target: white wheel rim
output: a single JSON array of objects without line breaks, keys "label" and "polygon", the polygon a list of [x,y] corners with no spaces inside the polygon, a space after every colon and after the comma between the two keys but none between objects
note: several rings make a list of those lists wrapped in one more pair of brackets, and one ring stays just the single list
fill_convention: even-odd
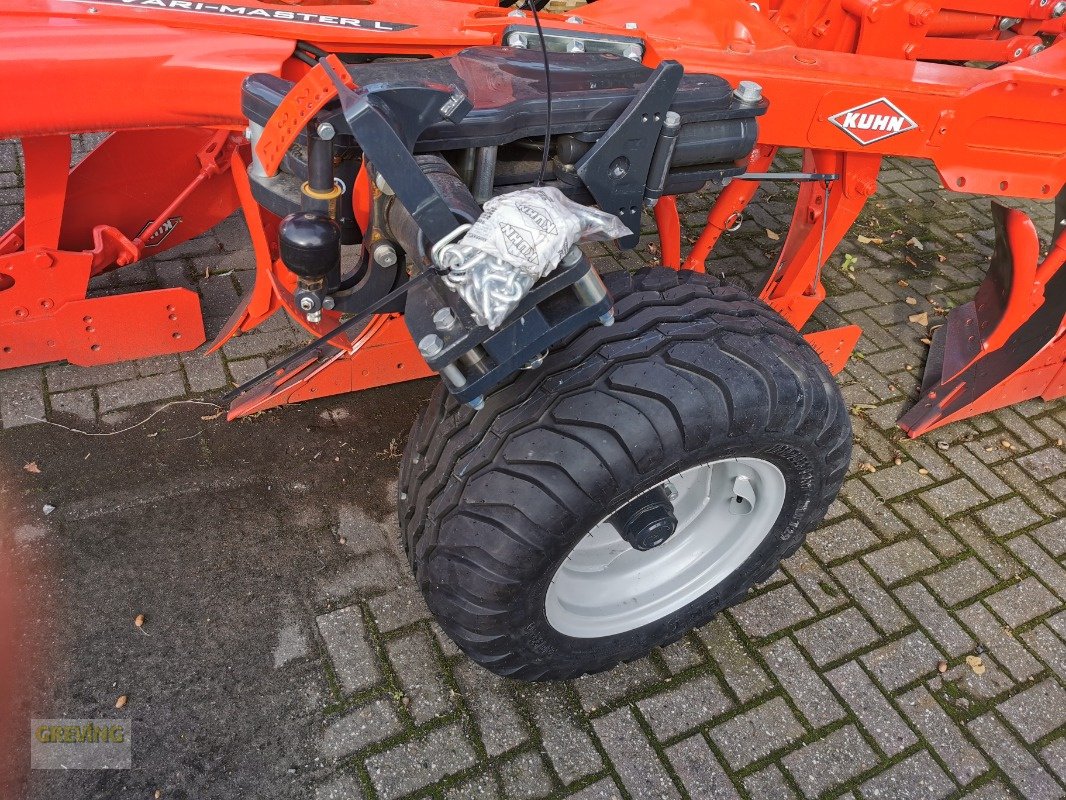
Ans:
[{"label": "white wheel rim", "polygon": [[778,520],[785,501],[786,485],[783,474],[774,464],[756,457],[719,460],[684,470],[662,484],[672,497],[677,526],[675,533],[663,544],[643,552],[632,548],[609,521],[610,514],[581,538],[555,573],[545,598],[547,620],[557,632],[576,638],[595,638],[633,630],[662,619],[698,599],[728,578],[755,552]]}]

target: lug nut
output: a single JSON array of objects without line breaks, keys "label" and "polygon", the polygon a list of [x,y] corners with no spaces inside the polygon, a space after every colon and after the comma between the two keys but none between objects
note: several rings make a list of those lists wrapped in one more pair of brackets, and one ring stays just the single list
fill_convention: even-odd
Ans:
[{"label": "lug nut", "polygon": [[759,102],[762,98],[762,87],[756,82],[747,80],[743,80],[738,83],[737,87],[734,91],[734,96],[743,103],[752,104]]},{"label": "lug nut", "polygon": [[390,267],[395,265],[398,259],[396,250],[390,243],[382,242],[375,246],[372,254],[374,261],[383,267]]}]

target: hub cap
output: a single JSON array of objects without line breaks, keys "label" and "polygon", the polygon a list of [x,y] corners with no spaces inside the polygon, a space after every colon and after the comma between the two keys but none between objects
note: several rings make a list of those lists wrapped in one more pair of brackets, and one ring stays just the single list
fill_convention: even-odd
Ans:
[{"label": "hub cap", "polygon": [[635,550],[609,521],[614,511],[580,539],[554,576],[545,598],[547,620],[559,633],[577,638],[593,638],[625,632],[650,624],[688,605],[718,585],[741,566],[761,544],[778,519],[785,500],[786,488],[784,476],[776,466],[760,458],[723,459],[684,470],[660,485],[672,500],[677,529],[664,543],[645,551]]}]

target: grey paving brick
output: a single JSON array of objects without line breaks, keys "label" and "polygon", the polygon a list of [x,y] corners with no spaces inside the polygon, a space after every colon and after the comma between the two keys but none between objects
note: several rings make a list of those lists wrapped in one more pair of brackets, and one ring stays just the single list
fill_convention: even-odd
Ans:
[{"label": "grey paving brick", "polygon": [[918,532],[919,537],[942,559],[952,558],[962,552],[964,548],[954,534],[948,531],[943,524],[931,515],[921,503],[914,499],[904,499],[894,504],[895,511],[901,518],[906,519],[913,530]]},{"label": "grey paving brick", "polygon": [[476,763],[475,752],[465,737],[461,726],[456,724],[433,730],[423,738],[402,743],[369,758],[365,763],[371,781],[379,795],[387,800],[404,795],[435,783]]},{"label": "grey paving brick", "polygon": [[49,396],[48,401],[52,412],[71,416],[83,421],[94,421],[96,417],[96,404],[92,392],[88,390],[75,391],[53,394]]},{"label": "grey paving brick", "polygon": [[369,688],[378,682],[381,676],[374,651],[367,638],[366,626],[358,606],[349,606],[315,618],[321,635],[326,645],[337,680],[342,690],[349,693]]},{"label": "grey paving brick", "polygon": [[1034,578],[1027,578],[1019,582],[1000,590],[986,598],[986,604],[1010,627],[1016,627],[1061,606],[1061,602],[1038,581]]},{"label": "grey paving brick", "polygon": [[454,671],[467,703],[471,710],[479,728],[484,746],[490,756],[497,756],[522,744],[529,739],[529,732],[510,693],[507,682],[468,661],[463,661]]},{"label": "grey paving brick", "polygon": [[444,791],[444,800],[497,800],[501,797],[497,778],[494,771],[488,771],[470,777]]},{"label": "grey paving brick", "polygon": [[667,800],[682,797],[634,718],[629,708],[623,708],[592,721],[593,727],[627,791],[633,796]]},{"label": "grey paving brick", "polygon": [[1001,768],[1008,778],[1022,793],[1025,797],[1034,800],[1057,800],[1063,796],[1062,788],[1034,757],[1011,735],[990,712],[971,722],[968,727],[989,758]]},{"label": "grey paving brick", "polygon": [[781,761],[806,797],[817,797],[871,769],[878,763],[878,759],[854,726],[849,725],[833,732],[820,740],[808,744],[784,757]]},{"label": "grey paving brick", "polygon": [[910,621],[895,600],[873,577],[870,573],[859,561],[854,560],[833,568],[834,577],[842,584],[849,598],[856,602],[882,632],[887,634],[898,632],[909,625]]},{"label": "grey paving brick", "polygon": [[910,800],[910,798],[920,797],[926,800],[940,800],[953,792],[956,786],[926,751],[920,751],[863,783],[859,790],[864,797],[873,800]]},{"label": "grey paving brick", "polygon": [[921,583],[914,582],[896,589],[895,594],[922,627],[942,649],[950,655],[957,656],[972,650],[975,644],[974,640],[962,627],[936,600]]},{"label": "grey paving brick", "polygon": [[1062,494],[1049,495],[1040,484],[1035,481],[1013,461],[1005,461],[995,467],[996,473],[1002,477],[1018,495],[1024,498],[1029,505],[1034,507],[1042,514],[1051,516],[1060,514],[1064,509],[1061,500]]},{"label": "grey paving brick", "polygon": [[333,776],[324,783],[315,788],[315,800],[361,800],[364,796],[362,789],[356,777],[350,774],[342,773]]},{"label": "grey paving brick", "polygon": [[321,752],[327,759],[337,759],[346,757],[363,749],[370,745],[384,740],[401,732],[403,727],[398,715],[388,700],[376,700],[348,712],[326,726],[321,745]]},{"label": "grey paving brick", "polygon": [[694,735],[666,749],[666,755],[686,790],[692,798],[712,798],[724,800],[740,800],[740,796],[727,775],[720,765],[702,735]]},{"label": "grey paving brick", "polygon": [[970,518],[960,517],[953,522],[954,529],[966,546],[976,554],[1001,579],[1013,577],[1021,573],[1023,567],[993,537],[986,533],[975,523]]},{"label": "grey paving brick", "polygon": [[1057,775],[1060,781],[1066,784],[1066,737],[1055,740],[1044,748],[1041,753],[1045,761]]},{"label": "grey paving brick", "polygon": [[966,478],[958,479],[922,492],[920,496],[929,506],[932,510],[943,518],[947,518],[987,501],[987,497],[982,493]]},{"label": "grey paving brick", "polygon": [[795,634],[798,642],[818,666],[822,666],[845,657],[854,652],[869,646],[878,640],[878,635],[861,614],[855,608],[850,608],[818,621],[800,630]]},{"label": "grey paving brick", "polygon": [[1023,634],[1022,638],[1029,650],[1036,655],[1039,660],[1045,664],[1062,679],[1066,680],[1066,644],[1045,625],[1039,625]]},{"label": "grey paving brick", "polygon": [[801,737],[805,731],[788,706],[781,698],[774,698],[759,706],[737,715],[714,727],[710,732],[710,736],[733,770],[740,769],[791,744]]},{"label": "grey paving brick", "polygon": [[763,649],[762,654],[772,673],[785,690],[789,697],[809,723],[816,728],[824,726],[843,718],[845,711],[819,676],[812,668],[793,642],[786,637]]},{"label": "grey paving brick", "polygon": [[807,545],[818,559],[826,563],[850,556],[879,544],[880,540],[864,522],[854,518],[850,518],[830,525],[824,525],[807,536]]},{"label": "grey paving brick", "polygon": [[750,797],[762,800],[793,800],[798,796],[787,782],[781,770],[775,764],[771,764],[744,779],[744,786]]},{"label": "grey paving brick", "polygon": [[1038,481],[1046,480],[1066,473],[1066,453],[1061,447],[1053,446],[1025,455],[1018,459],[1018,463]]},{"label": "grey paving brick", "polygon": [[621,800],[621,793],[617,786],[610,777],[601,779],[601,780],[572,794],[565,796],[570,800]]},{"label": "grey paving brick", "polygon": [[393,591],[369,600],[369,604],[377,626],[384,634],[402,627],[427,618],[430,614],[422,596],[413,586],[403,585]]},{"label": "grey paving brick", "polygon": [[1066,692],[1054,679],[1049,678],[999,704],[997,708],[1000,713],[1027,743],[1031,744],[1055,730],[1066,728]]},{"label": "grey paving brick", "polygon": [[[999,498],[1009,494],[1012,489],[993,472],[968,448],[973,443],[967,443],[967,448],[957,445],[952,447],[947,451],[946,456],[958,470],[981,489],[981,491],[993,498]],[[984,451],[980,451],[981,455],[985,455]]]},{"label": "grey paving brick", "polygon": [[130,380],[101,386],[97,390],[99,412],[103,414],[116,410],[154,402],[184,397],[187,391],[183,377],[178,371],[168,374]]},{"label": "grey paving brick", "polygon": [[862,560],[882,580],[890,584],[896,583],[939,564],[937,557],[918,539],[910,538],[898,542],[862,556]]},{"label": "grey paving brick", "polygon": [[857,512],[880,535],[886,538],[891,539],[909,532],[907,525],[894,514],[889,506],[879,501],[872,491],[858,477],[846,481],[841,493],[851,508]]},{"label": "grey paving brick", "polygon": [[545,797],[552,792],[552,781],[542,758],[538,753],[530,752],[517,755],[502,765],[499,770],[504,796],[510,800],[534,800]]},{"label": "grey paving brick", "polygon": [[857,662],[849,662],[827,673],[827,678],[851,709],[865,730],[888,757],[894,756],[917,742],[917,737],[876,687]]},{"label": "grey paving brick", "polygon": [[93,388],[104,384],[137,378],[139,373],[135,362],[126,361],[117,363],[85,367],[68,364],[58,364],[45,367],[45,375],[48,391],[59,392]]},{"label": "grey paving brick", "polygon": [[569,784],[603,769],[602,759],[587,732],[577,724],[567,711],[567,704],[556,686],[550,685],[536,687],[530,703],[534,719],[540,734],[542,747],[562,781]]},{"label": "grey paving brick", "polygon": [[418,631],[387,643],[386,649],[404,693],[404,702],[416,723],[421,724],[452,710],[453,706],[449,696],[450,690],[443,678],[436,652],[426,632]]},{"label": "grey paving brick", "polygon": [[582,677],[575,682],[575,687],[581,700],[582,705],[586,710],[591,711],[646,687],[657,685],[662,678],[649,658],[622,664],[607,672]]},{"label": "grey paving brick", "polygon": [[931,485],[933,481],[929,476],[921,474],[913,464],[904,463],[899,465],[890,467],[865,476],[865,480],[880,497],[889,500]]},{"label": "grey paving brick", "polygon": [[942,655],[933,645],[923,633],[916,631],[900,639],[885,645],[862,657],[863,662],[880,684],[889,690],[894,691],[924,676],[935,672]]},{"label": "grey paving brick", "polygon": [[783,569],[791,577],[798,587],[821,613],[846,605],[846,600],[840,589],[805,548],[801,548],[783,563]]},{"label": "grey paving brick", "polygon": [[958,781],[966,786],[987,771],[988,765],[981,753],[963,734],[933,696],[923,687],[919,686],[898,698],[899,707],[921,735],[924,743],[930,745]]},{"label": "grey paving brick", "polygon": [[659,650],[663,660],[671,674],[676,674],[706,661],[706,654],[696,641],[687,636]]},{"label": "grey paving brick", "polygon": [[637,703],[638,708],[657,738],[661,740],[668,739],[691,730],[728,710],[732,705],[712,675],[702,675],[678,686],[673,686],[658,694]]},{"label": "grey paving brick", "polygon": [[814,608],[807,602],[794,585],[790,583],[750,599],[730,610],[743,632],[749,636],[762,637],[793,626],[816,616]]},{"label": "grey paving brick", "polygon": [[46,414],[42,375],[40,369],[35,367],[24,368],[0,371],[0,418],[5,429],[33,424],[44,419]]},{"label": "grey paving brick", "polygon": [[1008,547],[1018,559],[1024,563],[1030,570],[1060,598],[1066,600],[1066,571],[1061,567],[1049,556],[1027,535],[1014,536],[1008,543]]},{"label": "grey paving brick", "polygon": [[221,356],[217,353],[207,354],[199,350],[191,353],[182,354],[181,361],[191,390],[196,393],[208,392],[223,389],[229,384]]},{"label": "grey paving brick", "polygon": [[995,536],[1003,537],[1041,521],[1042,517],[1019,497],[1012,497],[1001,502],[978,511],[977,516]]},{"label": "grey paving brick", "polygon": [[968,557],[963,561],[929,574],[923,579],[939,599],[949,607],[969,599],[996,584],[996,579],[980,561],[973,557]]},{"label": "grey paving brick", "polygon": [[755,662],[737,638],[733,630],[723,617],[719,617],[699,630],[699,634],[707,646],[713,661],[721,671],[729,687],[743,704],[773,689],[773,685],[762,668]]},{"label": "grey paving brick", "polygon": [[1029,534],[1045,548],[1053,557],[1058,558],[1066,554],[1066,517],[1049,522]]}]

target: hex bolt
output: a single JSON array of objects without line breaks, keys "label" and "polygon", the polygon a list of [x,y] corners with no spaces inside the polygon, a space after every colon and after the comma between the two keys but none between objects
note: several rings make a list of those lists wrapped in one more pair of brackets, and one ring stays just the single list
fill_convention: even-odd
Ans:
[{"label": "hex bolt", "polygon": [[574,53],[581,53],[585,52],[585,45],[582,40],[572,39],[567,43],[567,52]]},{"label": "hex bolt", "polygon": [[509,46],[520,49],[524,49],[528,47],[528,43],[526,35],[520,32],[513,32],[507,36],[506,43]]},{"label": "hex bolt", "polygon": [[480,411],[484,407],[485,403],[483,396],[478,396],[469,401],[467,405],[475,411]]},{"label": "hex bolt", "polygon": [[332,310],[335,306],[335,301],[333,297],[328,296],[323,299],[322,303],[322,307],[327,310]]},{"label": "hex bolt", "polygon": [[638,24],[635,22],[627,22],[624,27],[628,30],[635,30],[638,28]]},{"label": "hex bolt", "polygon": [[642,49],[636,45],[627,45],[623,51],[622,54],[625,58],[636,61],[641,61],[643,56]]},{"label": "hex bolt", "polygon": [[1001,19],[999,26],[1000,30],[1007,30],[1020,23],[1021,19],[1019,18],[1005,17]]},{"label": "hex bolt", "polygon": [[665,491],[668,498],[671,502],[676,501],[679,496],[679,492],[673,484],[668,481],[663,484],[663,488]]},{"label": "hex bolt", "polygon": [[1051,14],[1052,18],[1058,18],[1066,14],[1066,0],[1060,0],[1060,2],[1057,2],[1053,8]]},{"label": "hex bolt", "polygon": [[615,321],[615,316],[614,309],[612,308],[599,317],[598,320],[601,325],[605,327],[609,327],[613,325]]},{"label": "hex bolt", "polygon": [[307,312],[306,317],[307,321],[314,324],[321,322],[322,317],[321,310],[311,312]]},{"label": "hex bolt", "polygon": [[1046,49],[1046,46],[1042,44],[1034,44],[1029,50],[1029,55],[1034,55]]},{"label": "hex bolt", "polygon": [[456,317],[451,308],[447,307],[443,307],[434,313],[433,318],[434,325],[438,331],[444,332],[452,330],[456,327],[457,323]]},{"label": "hex bolt", "polygon": [[746,80],[741,80],[732,94],[743,103],[752,104],[759,102],[762,98],[762,88],[757,82]]},{"label": "hex bolt", "polygon": [[566,22],[573,24],[577,24],[578,25],[583,24],[583,19],[578,16],[574,15],[567,18]]},{"label": "hex bolt", "polygon": [[336,134],[335,128],[328,122],[324,122],[319,125],[316,130],[316,131],[320,139],[328,141],[332,140]]},{"label": "hex bolt", "polygon": [[443,349],[443,340],[436,334],[428,334],[419,341],[418,346],[419,351],[424,358],[431,358],[439,354]]},{"label": "hex bolt", "polygon": [[392,267],[397,263],[398,257],[395,249],[390,243],[382,242],[375,246],[372,253],[374,261],[383,267]]},{"label": "hex bolt", "polygon": [[301,299],[300,304],[300,309],[306,312],[312,311],[315,307],[315,303],[312,297],[306,296]]}]

